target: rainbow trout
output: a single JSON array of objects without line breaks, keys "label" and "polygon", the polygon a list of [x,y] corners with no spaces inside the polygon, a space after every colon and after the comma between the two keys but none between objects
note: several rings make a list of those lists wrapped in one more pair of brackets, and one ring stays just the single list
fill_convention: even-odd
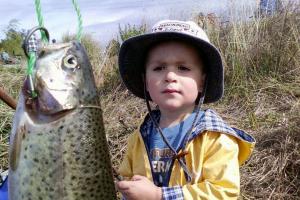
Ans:
[{"label": "rainbow trout", "polygon": [[38,55],[34,72],[32,76],[37,97],[32,99],[29,93],[29,82],[25,81],[19,99],[16,112],[14,118],[12,131],[10,139],[9,162],[9,200],[16,200],[97,200],[117,199],[113,179],[110,159],[98,96],[90,62],[84,49],[78,42],[59,44],[52,44],[41,48]]}]

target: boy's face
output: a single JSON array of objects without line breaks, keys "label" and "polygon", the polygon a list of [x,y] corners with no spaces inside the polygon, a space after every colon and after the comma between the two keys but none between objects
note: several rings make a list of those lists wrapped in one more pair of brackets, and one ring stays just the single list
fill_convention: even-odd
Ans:
[{"label": "boy's face", "polygon": [[160,110],[173,111],[178,110],[187,110],[191,111],[194,107],[198,92],[202,92],[205,76],[202,70],[203,66],[198,53],[193,47],[184,43],[172,41],[163,43],[156,46],[149,51],[146,64],[146,87],[153,101],[159,106]]}]

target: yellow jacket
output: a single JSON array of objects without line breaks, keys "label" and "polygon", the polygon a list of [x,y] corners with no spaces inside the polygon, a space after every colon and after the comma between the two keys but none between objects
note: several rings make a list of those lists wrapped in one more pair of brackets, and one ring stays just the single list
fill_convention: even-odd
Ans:
[{"label": "yellow jacket", "polygon": [[[252,137],[237,129],[231,129],[237,132],[235,136],[231,130],[227,133],[212,131],[206,129],[214,129],[207,126],[201,126],[203,127],[199,133],[189,142],[186,149],[189,153],[185,156],[187,168],[193,174],[191,183],[186,183],[184,172],[176,159],[173,166],[169,183],[169,187],[176,186],[182,186],[182,188],[184,199],[237,199],[240,188],[240,181],[239,166],[243,164],[248,158],[253,150],[255,141]],[[151,171],[150,164],[143,139],[139,129],[132,134],[128,140],[127,152],[119,169],[119,173],[125,177],[131,177],[134,175],[141,175],[146,177],[153,181]]]}]

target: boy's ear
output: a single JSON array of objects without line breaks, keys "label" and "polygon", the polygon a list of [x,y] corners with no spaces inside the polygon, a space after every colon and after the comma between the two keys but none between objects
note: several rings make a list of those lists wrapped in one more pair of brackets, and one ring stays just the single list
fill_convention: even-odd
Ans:
[{"label": "boy's ear", "polygon": [[144,86],[142,87],[144,87],[144,91],[147,92],[148,92],[148,86],[146,78],[146,76],[143,72],[142,77],[142,78]]},{"label": "boy's ear", "polygon": [[202,93],[204,87],[206,76],[206,74],[202,74],[200,78],[199,92],[198,90],[198,92]]},{"label": "boy's ear", "polygon": [[147,80],[145,78],[145,83],[144,81],[146,91],[148,92],[148,87]]}]

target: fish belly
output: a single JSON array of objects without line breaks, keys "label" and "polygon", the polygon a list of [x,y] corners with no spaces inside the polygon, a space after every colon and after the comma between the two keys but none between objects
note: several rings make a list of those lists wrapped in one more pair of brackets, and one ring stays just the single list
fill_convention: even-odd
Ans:
[{"label": "fish belly", "polygon": [[33,127],[26,127],[26,133],[23,135],[21,144],[18,164],[16,170],[10,170],[9,177],[9,190],[10,200],[75,200],[79,199],[96,200],[116,199],[116,194],[112,174],[110,158],[105,135],[101,112],[99,109],[91,108],[79,109],[64,117],[56,121],[46,124],[40,124]]}]

